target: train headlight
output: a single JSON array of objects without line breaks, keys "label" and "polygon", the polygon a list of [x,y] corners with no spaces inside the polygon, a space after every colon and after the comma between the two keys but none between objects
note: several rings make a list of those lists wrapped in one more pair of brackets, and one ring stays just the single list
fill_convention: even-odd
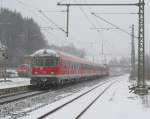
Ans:
[{"label": "train headlight", "polygon": [[33,72],[36,74],[38,74],[38,72]]},{"label": "train headlight", "polygon": [[52,75],[54,75],[54,72],[51,72]]}]

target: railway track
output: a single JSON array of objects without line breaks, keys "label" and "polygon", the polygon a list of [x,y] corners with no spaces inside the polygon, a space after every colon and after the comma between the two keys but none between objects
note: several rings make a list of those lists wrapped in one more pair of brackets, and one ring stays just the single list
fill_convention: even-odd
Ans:
[{"label": "railway track", "polygon": [[2,96],[0,96],[0,105],[1,105],[13,102],[18,101],[22,99],[23,99],[35,96],[42,94],[47,93],[58,90],[67,88],[70,87],[66,85],[66,86],[61,87],[52,89],[53,90],[49,90],[37,91],[33,90],[35,91],[32,90],[20,92],[6,95]]},{"label": "railway track", "polygon": [[[93,86],[107,81],[110,80],[110,76],[109,78],[104,78],[101,80],[95,80],[91,81],[91,80],[73,84],[69,85],[65,85],[62,87],[56,88],[52,88],[47,92],[45,92],[41,94],[30,95],[28,94],[29,92],[27,91],[26,93],[25,91],[23,92],[13,94],[2,96],[0,97],[0,101],[2,101],[0,105],[0,118],[5,117],[17,118],[24,117],[25,115],[30,113],[41,108],[42,108],[48,104],[55,102],[61,99],[69,97],[73,94],[78,93],[87,87],[88,88],[92,86],[93,88]],[[28,95],[30,96],[24,96],[20,97],[20,95]],[[14,99],[12,99],[12,95],[13,97]],[[8,100],[5,98],[9,98]],[[33,90],[29,90],[32,91],[33,93]],[[20,94],[23,93],[25,94]],[[39,104],[40,102],[40,106]],[[12,110],[13,108],[13,112]],[[2,99],[3,98],[5,99]]]},{"label": "railway track", "polygon": [[112,83],[101,92],[89,105],[78,115],[77,115],[75,119],[79,119],[92,105],[106,92],[115,82]]},{"label": "railway track", "polygon": [[22,92],[15,94],[14,94],[3,96],[0,97],[0,105],[6,104],[9,103],[23,99],[34,96],[38,95],[49,92],[47,91],[25,91],[27,92]]},{"label": "railway track", "polygon": [[[96,89],[97,89],[103,85],[111,81],[107,81],[103,83],[98,85],[95,87],[89,90],[78,96],[74,98],[59,106],[46,113],[39,117],[38,118],[38,119],[42,119],[46,118],[52,114],[56,113],[57,112],[70,104],[76,101],[82,97],[83,97],[89,93],[95,90]],[[108,90],[113,84],[117,82],[118,81],[114,81],[112,82],[105,88],[103,90],[96,98],[91,101],[93,102],[90,102],[88,106],[87,106],[77,115],[75,119],[79,119],[93,104]]]}]

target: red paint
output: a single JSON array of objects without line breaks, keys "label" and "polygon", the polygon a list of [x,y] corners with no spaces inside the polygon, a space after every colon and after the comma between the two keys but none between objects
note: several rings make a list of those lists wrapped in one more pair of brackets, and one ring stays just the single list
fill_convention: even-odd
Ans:
[{"label": "red paint", "polygon": [[63,53],[58,52],[59,56],[59,62],[57,67],[48,67],[50,66],[39,67],[33,66],[32,69],[32,75],[52,75],[50,74],[59,75],[69,75],[67,76],[75,74],[77,75],[80,74],[82,76],[87,74],[89,75],[94,73],[100,75],[107,75],[109,74],[109,70],[108,66],[104,65],[101,65],[95,64],[91,62],[85,61],[85,60],[74,56],[70,56],[62,54]]},{"label": "red paint", "polygon": [[27,64],[22,64],[18,66],[17,69],[17,73],[23,75],[29,75],[30,73],[30,66]]}]

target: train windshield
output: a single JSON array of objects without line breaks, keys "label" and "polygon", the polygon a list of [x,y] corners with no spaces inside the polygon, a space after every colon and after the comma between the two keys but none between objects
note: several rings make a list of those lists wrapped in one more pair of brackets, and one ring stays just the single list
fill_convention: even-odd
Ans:
[{"label": "train windshield", "polygon": [[58,58],[56,57],[35,57],[32,62],[33,65],[38,66],[45,66],[56,67],[58,64]]}]

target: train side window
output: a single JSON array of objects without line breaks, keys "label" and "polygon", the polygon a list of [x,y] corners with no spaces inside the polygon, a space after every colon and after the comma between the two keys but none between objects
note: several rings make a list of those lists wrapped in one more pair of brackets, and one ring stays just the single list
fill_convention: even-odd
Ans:
[{"label": "train side window", "polygon": [[64,61],[63,63],[63,67],[66,68],[66,66],[64,65],[66,65]]},{"label": "train side window", "polygon": [[64,62],[64,68],[67,69],[67,62]]}]

